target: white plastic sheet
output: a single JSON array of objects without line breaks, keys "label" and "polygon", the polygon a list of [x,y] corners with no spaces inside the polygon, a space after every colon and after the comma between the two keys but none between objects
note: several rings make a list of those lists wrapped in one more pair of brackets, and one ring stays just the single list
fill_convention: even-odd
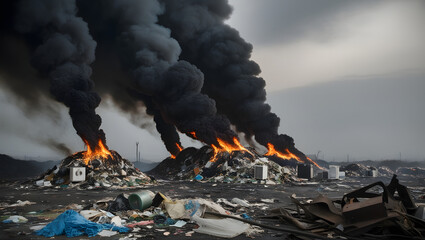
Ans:
[{"label": "white plastic sheet", "polygon": [[247,224],[237,220],[233,219],[214,219],[202,218],[195,215],[192,218],[193,222],[194,220],[199,227],[200,228],[193,230],[196,232],[224,238],[232,238],[237,236],[248,230],[250,226]]}]

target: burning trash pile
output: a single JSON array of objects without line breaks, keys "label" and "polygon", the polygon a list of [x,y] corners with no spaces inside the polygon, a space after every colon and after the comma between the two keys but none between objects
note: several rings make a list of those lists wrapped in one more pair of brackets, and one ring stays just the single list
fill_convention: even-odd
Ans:
[{"label": "burning trash pile", "polygon": [[34,182],[38,186],[46,186],[77,187],[87,189],[91,189],[94,187],[103,187],[114,188],[140,186],[145,185],[151,182],[150,178],[138,169],[129,161],[123,158],[115,151],[106,149],[99,140],[99,147],[94,152],[89,146],[87,151],[78,152],[64,159],[59,166],[56,166],[49,170]]},{"label": "burning trash pile", "polygon": [[288,182],[294,180],[296,175],[296,170],[295,166],[298,161],[290,156],[284,159],[274,156],[262,156],[252,148],[247,148],[243,150],[228,151],[220,151],[217,154],[211,146],[205,146],[199,149],[191,147],[183,150],[174,158],[169,157],[148,173],[161,178],[170,178],[176,180],[187,180],[191,179],[208,181],[213,182],[222,182],[245,183],[256,182],[259,180],[265,180],[268,184]]},{"label": "burning trash pile", "polygon": [[324,239],[342,237],[345,239],[404,239],[406,238],[421,239],[425,236],[424,206],[417,206],[410,194],[409,189],[403,185],[400,184],[395,174],[388,186],[381,182],[377,182],[361,188],[346,194],[339,200],[333,200],[323,195],[320,195],[313,199],[306,201],[298,199],[293,194],[291,197],[292,202],[296,205],[296,211],[286,208],[281,208],[272,210],[271,218],[278,218],[286,224],[290,224],[304,231],[309,231],[320,235],[315,237],[315,239]]}]

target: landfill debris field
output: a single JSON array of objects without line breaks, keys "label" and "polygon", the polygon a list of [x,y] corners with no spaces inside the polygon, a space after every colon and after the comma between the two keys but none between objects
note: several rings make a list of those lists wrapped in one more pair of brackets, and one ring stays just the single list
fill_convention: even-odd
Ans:
[{"label": "landfill debris field", "polygon": [[[406,167],[400,167],[394,171],[387,167],[380,167],[388,171],[380,171],[375,167],[358,164],[349,164],[341,167],[333,165],[318,168],[291,160],[278,161],[275,157],[261,155],[252,149],[248,152],[235,151],[228,154],[212,155],[212,147],[206,146],[200,149],[190,148],[182,150],[175,158],[164,159],[157,167],[146,173],[142,173],[129,161],[121,158],[117,152],[111,150],[111,157],[84,161],[84,152],[73,154],[37,178],[21,182],[5,181],[0,184],[0,212],[1,218],[0,239],[47,239],[53,237],[57,239],[79,238],[102,239],[188,239],[219,239],[223,238],[242,239],[252,238],[265,239],[369,239],[386,238],[399,239],[407,237],[423,240],[425,232],[425,177],[419,168],[408,171]],[[331,176],[334,169],[338,169],[337,177]]]}]

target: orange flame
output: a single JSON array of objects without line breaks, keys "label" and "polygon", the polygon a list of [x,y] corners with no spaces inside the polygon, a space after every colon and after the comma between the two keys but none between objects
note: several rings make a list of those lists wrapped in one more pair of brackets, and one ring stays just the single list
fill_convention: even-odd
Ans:
[{"label": "orange flame", "polygon": [[217,138],[217,141],[219,145],[219,147],[215,146],[216,145],[211,145],[214,151],[214,155],[212,159],[210,161],[214,162],[217,160],[216,157],[218,153],[222,152],[226,152],[230,153],[234,151],[245,151],[251,154],[246,148],[242,146],[238,139],[235,136],[233,139],[233,143],[231,144],[227,143],[223,140],[219,138]]},{"label": "orange flame", "polygon": [[198,139],[195,132],[189,132],[190,136],[191,134],[194,139]]},{"label": "orange flame", "polygon": [[[276,150],[275,149],[274,145],[270,143],[268,143],[268,152],[264,155],[269,156],[270,156],[274,155],[282,159],[288,160],[292,159],[292,158],[297,160],[298,162],[305,163],[299,157],[292,153],[287,149],[285,149],[285,153],[280,152]],[[314,164],[318,168],[323,170],[325,168],[323,168],[311,159],[307,157],[307,160]]]},{"label": "orange flame", "polygon": [[307,156],[307,160],[314,164],[315,166],[322,170],[324,170],[324,168],[319,165],[311,159],[308,157]]},{"label": "orange flame", "polygon": [[[180,153],[183,149],[183,148],[179,143],[175,143],[177,147],[179,150]],[[171,154],[170,158],[171,157],[173,159],[177,158],[176,157],[176,155]]]},{"label": "orange flame", "polygon": [[178,143],[176,143],[176,145],[179,150],[180,153],[183,149],[183,147]]},{"label": "orange flame", "polygon": [[97,159],[101,160],[104,159],[108,158],[108,156],[112,157],[112,155],[110,151],[104,146],[103,142],[99,139],[98,144],[93,151],[86,140],[83,140],[85,143],[87,147],[87,151],[83,153],[84,158],[83,159],[85,165],[88,165],[92,160]]},{"label": "orange flame", "polygon": [[264,155],[267,156],[272,156],[274,155],[282,159],[288,160],[293,159],[297,160],[298,162],[305,163],[299,157],[292,153],[287,149],[285,149],[285,152],[287,153],[283,153],[276,150],[273,144],[269,143],[268,144],[268,152]]}]

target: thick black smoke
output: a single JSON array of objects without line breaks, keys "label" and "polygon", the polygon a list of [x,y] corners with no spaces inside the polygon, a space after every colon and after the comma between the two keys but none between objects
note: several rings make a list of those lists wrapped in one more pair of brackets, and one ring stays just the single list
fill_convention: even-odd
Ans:
[{"label": "thick black smoke", "polygon": [[[208,144],[218,144],[216,138],[218,137],[230,143],[236,135],[230,128],[230,123],[225,117],[217,116],[215,104],[207,95],[200,93],[204,81],[202,72],[193,65],[184,61],[178,61],[181,50],[176,40],[170,37],[170,30],[157,24],[157,16],[163,12],[157,0],[143,1],[129,0],[125,1],[108,1],[106,7],[117,25],[114,26],[118,44],[120,48],[121,57],[125,63],[125,67],[131,71],[134,82],[133,86],[140,94],[133,94],[145,102],[149,111],[157,121],[157,128],[162,129],[164,133],[172,133],[167,135],[163,134],[163,139],[175,138],[178,136],[170,125],[176,126],[178,130],[191,136],[189,132],[195,132],[198,139]],[[170,150],[171,141],[166,140],[166,144]],[[176,149],[175,142],[171,143]]]},{"label": "thick black smoke", "polygon": [[41,110],[49,115],[51,119],[59,120],[60,116],[54,104],[51,104],[49,97],[49,81],[39,76],[37,71],[30,63],[31,56],[29,47],[26,40],[22,34],[17,33],[14,27],[16,18],[17,6],[18,1],[0,1],[0,82],[2,89],[7,90],[19,97],[17,102],[27,116],[32,118],[32,114],[37,113]]},{"label": "thick black smoke", "polygon": [[96,44],[90,35],[87,25],[82,18],[76,16],[77,10],[75,1],[61,0],[24,0],[19,2],[14,26],[17,31],[25,36],[28,44],[32,51],[31,60],[32,65],[38,70],[43,77],[47,77],[50,81],[50,92],[55,99],[68,106],[73,125],[79,135],[93,150],[101,138],[105,144],[105,134],[100,130],[101,120],[100,116],[95,113],[95,108],[100,104],[100,96],[93,90],[94,84],[90,78],[91,72],[90,64],[94,61]]},{"label": "thick black smoke", "polygon": [[293,139],[287,135],[277,134],[280,121],[278,116],[271,112],[271,107],[266,102],[265,80],[257,76],[261,70],[257,63],[251,60],[252,45],[244,41],[236,30],[225,24],[224,21],[230,16],[232,9],[226,0],[205,0],[201,1],[189,0],[176,1],[172,0],[161,0],[165,5],[165,12],[160,18],[160,23],[172,30],[172,36],[178,41],[182,48],[181,58],[195,64],[204,74],[206,80],[201,91],[216,101],[218,112],[226,115],[239,131],[245,133],[248,138],[255,136],[255,140],[266,147],[269,142],[274,144],[278,150],[289,149],[299,154],[301,153],[295,149]]},{"label": "thick black smoke", "polygon": [[87,1],[81,0],[76,2],[80,10],[79,14],[88,22],[90,31],[98,43],[96,54],[97,58],[93,66],[93,78],[101,83],[96,86],[98,90],[103,96],[111,98],[116,106],[128,114],[132,123],[142,128],[151,128],[142,121],[147,117],[144,112],[153,117],[158,131],[167,149],[171,154],[175,155],[180,151],[176,144],[181,145],[179,136],[174,125],[165,121],[158,107],[153,102],[152,96],[149,96],[141,92],[138,85],[134,80],[133,70],[135,66],[134,60],[130,56],[135,53],[126,43],[123,39],[123,27],[126,23],[126,20],[122,18],[122,4],[138,6],[145,4],[146,7],[141,8],[131,6],[126,10],[133,11],[134,17],[146,18],[150,18],[151,14],[145,15],[152,10],[152,1],[144,2],[130,2],[116,3],[112,0],[98,1]]},{"label": "thick black smoke", "polygon": [[[198,140],[218,146],[217,137],[231,144],[237,135],[230,128],[230,122],[235,125],[238,132],[243,132],[249,140],[254,136],[256,141],[265,146],[272,142],[278,150],[288,149],[298,155],[303,156],[295,147],[293,139],[287,135],[277,134],[280,120],[266,102],[265,81],[259,77],[260,67],[250,59],[252,46],[241,38],[238,32],[224,23],[233,11],[226,0],[111,0],[77,1],[78,13],[75,1],[47,0],[24,0],[18,3],[19,14],[11,18],[2,16],[2,33],[0,43],[8,42],[16,38],[16,44],[22,52],[5,51],[0,60],[6,67],[8,59],[29,59],[40,74],[35,78],[34,69],[28,73],[7,72],[1,65],[1,73],[5,73],[27,81],[27,86],[21,89],[18,84],[7,83],[15,93],[25,95],[24,89],[36,89],[25,98],[37,98],[44,93],[40,89],[50,81],[50,90],[54,98],[68,106],[76,132],[92,146],[96,146],[98,138],[104,139],[103,131],[99,129],[102,119],[94,112],[101,99],[95,92],[91,78],[96,44],[90,32],[99,44],[97,49],[94,76],[98,83],[99,92],[110,97],[119,108],[132,114],[133,119],[141,116],[140,102],[146,107],[146,112],[153,117],[158,131],[168,150],[175,155],[179,151],[175,143],[180,144],[177,130],[191,137],[194,131]],[[21,35],[9,29],[13,25]],[[7,6],[17,5],[8,1]],[[21,66],[9,63],[10,66]],[[35,81],[28,81],[30,77]]]}]

